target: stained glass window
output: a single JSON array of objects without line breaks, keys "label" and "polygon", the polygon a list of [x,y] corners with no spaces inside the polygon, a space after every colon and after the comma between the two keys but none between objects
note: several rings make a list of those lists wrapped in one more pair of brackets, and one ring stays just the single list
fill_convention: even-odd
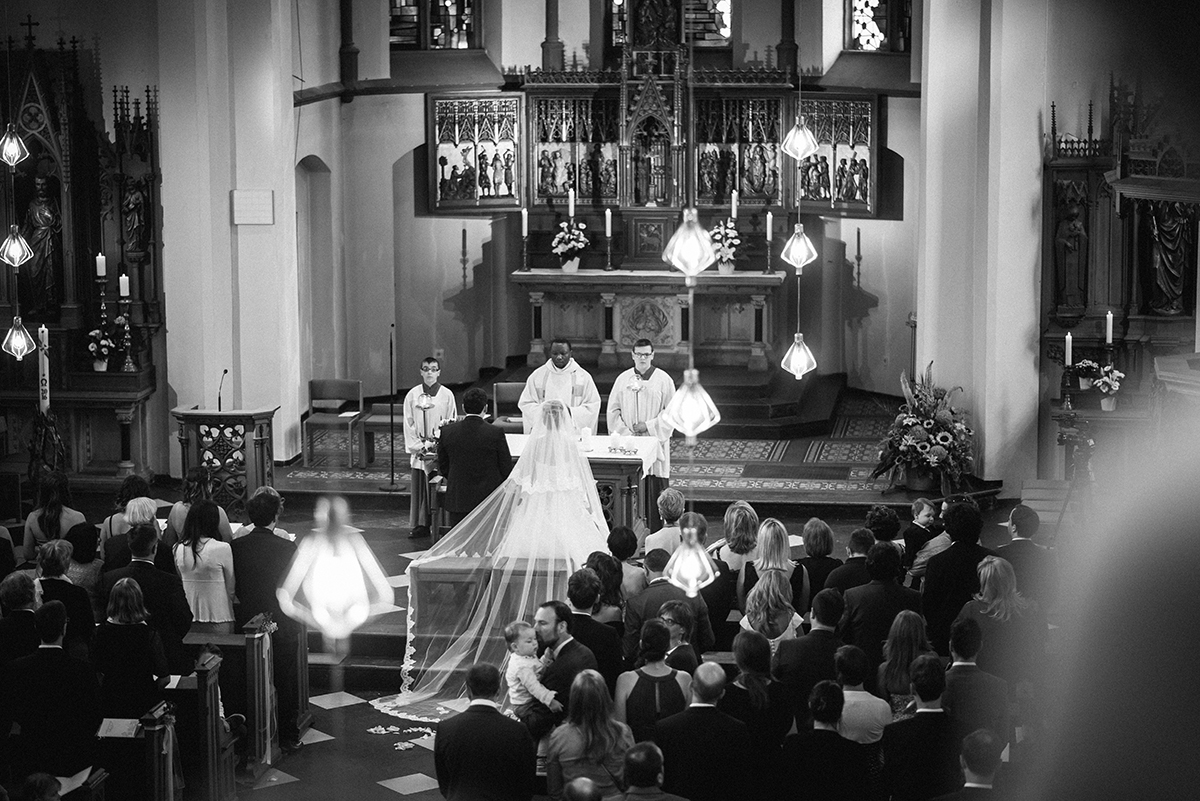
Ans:
[{"label": "stained glass window", "polygon": [[448,49],[465,49],[478,47],[477,35],[478,25],[475,0],[390,0],[390,44],[392,49],[407,50]]},{"label": "stained glass window", "polygon": [[850,0],[848,5],[849,13],[847,21],[847,49],[861,51],[877,51],[908,52],[910,48],[911,26],[911,0]]}]

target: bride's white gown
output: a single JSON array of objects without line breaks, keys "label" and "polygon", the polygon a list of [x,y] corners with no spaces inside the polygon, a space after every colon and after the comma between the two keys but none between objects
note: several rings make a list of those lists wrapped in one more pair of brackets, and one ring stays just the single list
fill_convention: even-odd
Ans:
[{"label": "bride's white gown", "polygon": [[408,632],[401,693],[371,702],[377,709],[401,717],[425,721],[437,720],[461,705],[455,701],[465,697],[465,669],[477,661],[501,666],[507,654],[502,629],[513,620],[531,620],[538,606],[548,600],[566,600],[566,582],[594,550],[606,551],[608,530],[590,466],[578,446],[578,438],[566,409],[558,400],[544,403],[542,417],[508,479],[441,541],[410,565]]}]

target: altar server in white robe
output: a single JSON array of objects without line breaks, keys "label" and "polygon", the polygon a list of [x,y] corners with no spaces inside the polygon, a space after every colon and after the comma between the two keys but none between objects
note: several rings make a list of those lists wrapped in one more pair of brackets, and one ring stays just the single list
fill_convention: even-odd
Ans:
[{"label": "altar server in white robe", "polygon": [[534,423],[541,415],[541,404],[548,400],[560,400],[568,409],[577,431],[587,429],[594,434],[597,429],[601,399],[592,376],[571,357],[571,344],[562,338],[551,341],[550,360],[535,370],[529,377],[518,403],[522,412],[524,433],[530,433]]},{"label": "altar server in white robe", "polygon": [[429,475],[436,466],[436,446],[442,424],[457,419],[456,401],[452,392],[440,384],[440,363],[435,357],[425,357],[420,368],[422,383],[412,388],[406,395],[403,406],[403,425],[405,448],[410,455],[411,479],[410,538],[430,536],[430,504]]},{"label": "altar server in white robe", "polygon": [[654,353],[653,344],[647,339],[638,339],[632,350],[633,367],[620,374],[615,380],[609,399],[607,410],[607,423],[609,434],[651,436],[659,441],[655,459],[644,480],[646,494],[645,507],[650,531],[657,531],[661,526],[657,508],[657,498],[660,492],[668,486],[670,473],[670,437],[675,429],[663,419],[663,413],[675,393],[675,384],[666,372],[652,364]]}]

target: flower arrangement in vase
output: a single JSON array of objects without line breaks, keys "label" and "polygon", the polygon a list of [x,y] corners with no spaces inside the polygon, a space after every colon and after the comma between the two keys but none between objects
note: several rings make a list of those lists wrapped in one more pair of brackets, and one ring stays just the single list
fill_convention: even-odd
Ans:
[{"label": "flower arrangement in vase", "polygon": [[734,261],[740,240],[734,219],[730,217],[718,222],[709,232],[716,252],[719,272],[727,274],[734,272]]},{"label": "flower arrangement in vase", "polygon": [[100,328],[91,330],[87,335],[88,342],[87,346],[88,352],[93,362],[93,370],[98,371],[107,371],[107,358],[116,347],[115,343],[107,332]]},{"label": "flower arrangement in vase", "polygon": [[573,271],[578,268],[578,261],[581,252],[588,246],[589,242],[584,232],[587,224],[572,220],[559,223],[560,230],[552,240],[552,252],[558,255],[564,270]]},{"label": "flower arrangement in vase", "polygon": [[1075,375],[1078,380],[1080,389],[1086,390],[1091,388],[1095,379],[1101,375],[1101,367],[1097,362],[1087,359],[1082,359],[1071,367]]},{"label": "flower arrangement in vase", "polygon": [[1101,401],[1101,408],[1105,411],[1114,411],[1116,407],[1116,394],[1120,391],[1121,381],[1125,376],[1123,372],[1116,370],[1113,365],[1106,365],[1099,369],[1099,376],[1094,381],[1093,386],[1103,394]]},{"label": "flower arrangement in vase", "polygon": [[936,474],[942,479],[943,490],[960,481],[964,473],[969,472],[973,462],[972,452],[973,432],[966,424],[965,411],[950,404],[952,397],[961,387],[948,390],[933,384],[932,361],[924,374],[911,379],[902,371],[901,385],[906,401],[891,424],[887,437],[881,442],[880,461],[872,474],[876,477],[896,468],[903,468],[909,488],[913,489],[913,476]]}]

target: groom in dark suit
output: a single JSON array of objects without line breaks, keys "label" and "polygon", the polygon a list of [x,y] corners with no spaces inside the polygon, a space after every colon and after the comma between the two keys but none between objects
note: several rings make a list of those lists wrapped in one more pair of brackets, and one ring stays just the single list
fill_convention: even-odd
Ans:
[{"label": "groom in dark suit", "polygon": [[465,394],[463,404],[466,415],[463,420],[443,426],[438,449],[438,469],[446,481],[446,495],[444,504],[451,526],[456,525],[504,481],[512,469],[512,460],[504,432],[483,419],[488,400],[487,395],[481,388],[471,388]]},{"label": "groom in dark suit", "polygon": [[474,664],[467,671],[466,681],[470,704],[464,713],[438,723],[434,746],[435,769],[440,791],[448,801],[526,801],[533,796],[536,758],[534,744],[525,726],[501,713],[495,700],[501,689],[501,678],[496,665]]},{"label": "groom in dark suit", "polygon": [[541,678],[542,685],[554,692],[564,711],[556,714],[536,701],[525,723],[534,739],[539,740],[565,719],[569,704],[570,688],[576,676],[585,669],[599,670],[597,660],[592,650],[572,636],[573,616],[570,607],[564,602],[555,600],[543,603],[534,614],[534,627],[537,638],[551,656],[551,661]]}]

